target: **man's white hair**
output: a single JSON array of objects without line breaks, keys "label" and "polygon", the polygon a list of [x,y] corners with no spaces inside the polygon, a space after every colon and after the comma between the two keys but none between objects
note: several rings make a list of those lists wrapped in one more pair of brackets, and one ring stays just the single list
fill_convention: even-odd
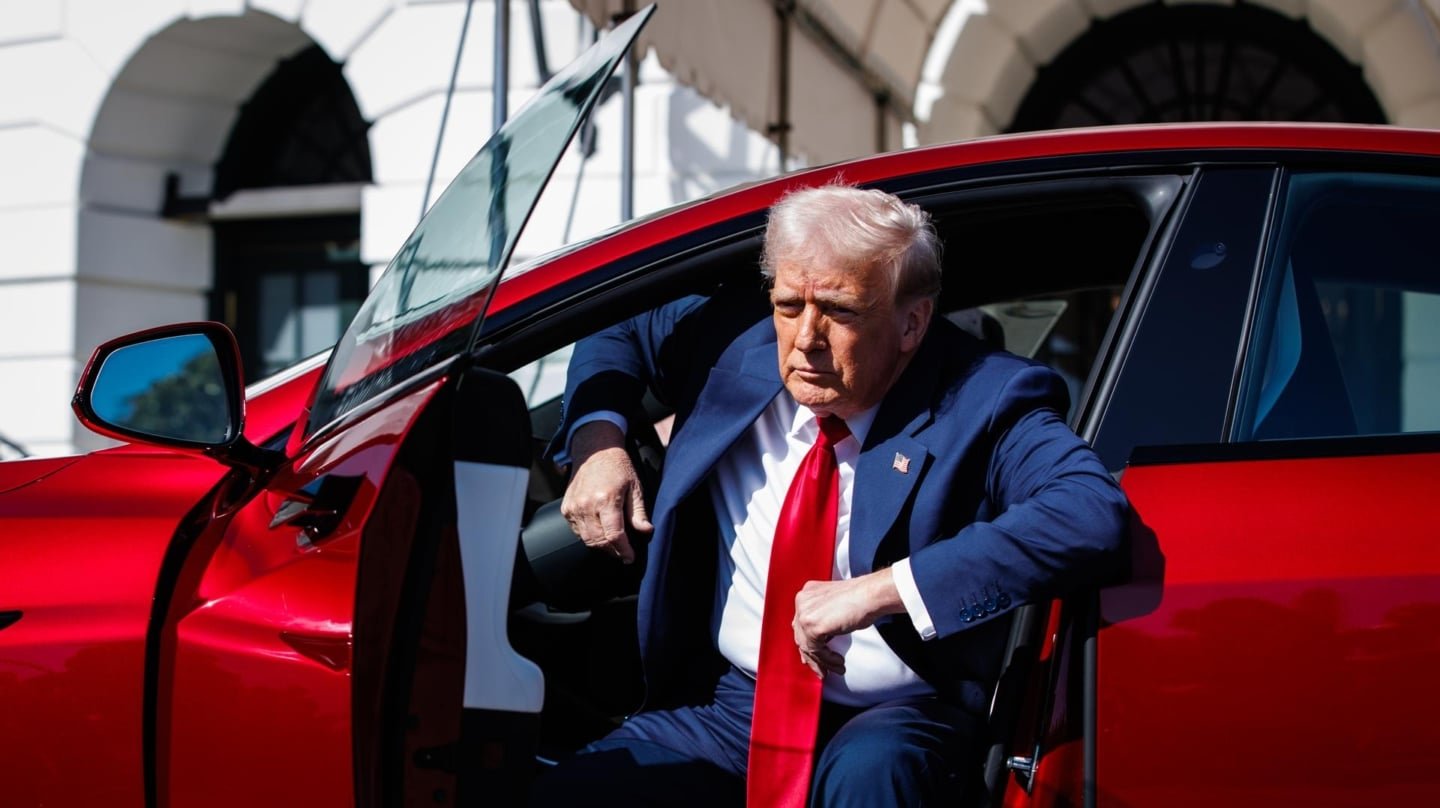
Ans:
[{"label": "man's white hair", "polygon": [[838,261],[846,270],[880,265],[891,270],[896,301],[938,296],[941,284],[940,246],[930,217],[923,209],[886,192],[838,184],[792,190],[784,195],[770,209],[761,260],[762,273],[768,281],[773,281],[778,261]]}]

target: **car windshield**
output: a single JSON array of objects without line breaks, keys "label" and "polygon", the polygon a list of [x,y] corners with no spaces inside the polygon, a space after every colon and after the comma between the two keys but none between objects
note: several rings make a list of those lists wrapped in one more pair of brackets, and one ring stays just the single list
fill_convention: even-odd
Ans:
[{"label": "car windshield", "polygon": [[557,162],[633,39],[653,11],[653,7],[631,17],[554,77],[478,151],[436,202],[397,253],[336,346],[318,388],[305,427],[306,438],[367,401],[465,350],[524,224]]}]

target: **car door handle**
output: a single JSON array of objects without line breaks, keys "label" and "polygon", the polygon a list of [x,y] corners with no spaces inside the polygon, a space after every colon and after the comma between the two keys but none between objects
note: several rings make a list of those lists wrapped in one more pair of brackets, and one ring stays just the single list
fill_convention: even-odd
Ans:
[{"label": "car door handle", "polygon": [[359,489],[363,476],[325,475],[315,479],[298,491],[295,496],[285,500],[276,511],[270,523],[272,529],[287,525],[302,527],[310,539],[317,539],[327,535],[336,529]]}]

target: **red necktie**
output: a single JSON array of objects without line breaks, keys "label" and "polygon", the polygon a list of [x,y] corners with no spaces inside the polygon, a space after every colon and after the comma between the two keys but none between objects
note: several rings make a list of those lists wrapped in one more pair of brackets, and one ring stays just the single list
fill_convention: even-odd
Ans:
[{"label": "red necktie", "polygon": [[819,418],[820,434],[794,476],[778,517],[767,578],[748,764],[747,801],[751,808],[793,806],[800,808],[806,805],[821,701],[822,681],[802,662],[794,638],[795,596],[807,581],[831,579],[840,492],[839,474],[833,446],[850,434],[843,420],[832,416]]}]

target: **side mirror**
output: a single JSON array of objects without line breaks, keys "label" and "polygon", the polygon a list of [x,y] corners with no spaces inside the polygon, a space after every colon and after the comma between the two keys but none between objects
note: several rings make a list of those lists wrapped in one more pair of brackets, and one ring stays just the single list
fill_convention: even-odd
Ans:
[{"label": "side mirror", "polygon": [[97,348],[82,374],[72,406],[79,420],[89,429],[103,435],[129,441],[206,454],[228,464],[255,467],[265,465],[262,451],[243,438],[244,394],[238,345],[231,331],[220,323],[202,322],[159,327],[114,339]]}]

